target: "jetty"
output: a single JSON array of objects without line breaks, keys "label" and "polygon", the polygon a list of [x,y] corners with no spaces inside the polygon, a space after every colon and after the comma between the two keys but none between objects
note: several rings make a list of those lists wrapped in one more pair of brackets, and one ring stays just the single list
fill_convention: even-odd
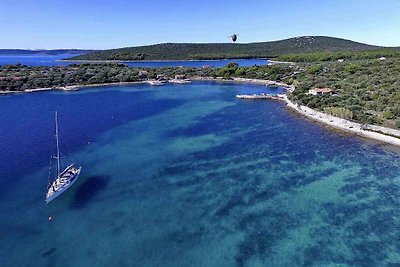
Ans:
[{"label": "jetty", "polygon": [[169,81],[170,83],[179,84],[186,84],[191,83],[191,80],[187,79],[181,79],[183,80],[179,79],[170,79]]},{"label": "jetty", "polygon": [[241,99],[259,100],[265,99],[274,100],[285,100],[285,95],[283,94],[272,94],[263,93],[259,94],[250,94],[236,95],[236,98]]},{"label": "jetty", "polygon": [[161,81],[155,80],[148,80],[147,83],[153,86],[161,86],[165,84],[166,83]]}]

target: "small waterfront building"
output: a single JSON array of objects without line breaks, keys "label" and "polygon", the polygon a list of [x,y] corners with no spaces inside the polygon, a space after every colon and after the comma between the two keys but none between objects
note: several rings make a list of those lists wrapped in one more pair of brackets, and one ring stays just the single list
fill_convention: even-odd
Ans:
[{"label": "small waterfront building", "polygon": [[177,80],[181,80],[186,78],[185,75],[175,75],[175,79]]},{"label": "small waterfront building", "polygon": [[309,90],[308,94],[313,95],[330,95],[332,94],[332,90],[329,88],[314,88]]}]

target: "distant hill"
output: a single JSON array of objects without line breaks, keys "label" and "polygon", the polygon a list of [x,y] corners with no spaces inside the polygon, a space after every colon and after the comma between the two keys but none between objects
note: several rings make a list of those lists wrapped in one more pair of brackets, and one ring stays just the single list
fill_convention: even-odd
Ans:
[{"label": "distant hill", "polygon": [[289,54],[296,54],[312,52],[356,51],[376,49],[380,47],[360,43],[348,40],[337,38],[322,36],[305,36],[303,37],[297,37],[278,41],[251,43],[244,44],[238,43],[170,43],[106,50],[73,57],[72,60],[184,60],[217,59],[240,58],[272,58],[280,55]]},{"label": "distant hill", "polygon": [[33,55],[37,54],[48,55],[71,54],[75,54],[79,55],[96,52],[100,50],[93,50],[73,49],[65,49],[45,50],[37,50],[17,49],[0,49],[0,55]]}]

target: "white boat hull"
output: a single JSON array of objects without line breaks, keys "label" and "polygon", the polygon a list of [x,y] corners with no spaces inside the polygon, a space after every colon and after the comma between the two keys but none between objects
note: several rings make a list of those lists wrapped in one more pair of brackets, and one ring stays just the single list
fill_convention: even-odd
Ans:
[{"label": "white boat hull", "polygon": [[[81,167],[79,167],[78,169],[77,167],[77,172],[71,177],[69,178],[70,182],[67,181],[64,185],[60,187],[54,192],[54,190],[52,191],[51,187],[49,188],[46,196],[46,200],[45,200],[47,204],[49,203],[60,195],[64,192],[74,184],[78,178],[81,171]],[[67,169],[68,169],[74,166],[73,165],[69,165],[63,173],[65,173]],[[59,178],[52,183],[55,183]]]}]

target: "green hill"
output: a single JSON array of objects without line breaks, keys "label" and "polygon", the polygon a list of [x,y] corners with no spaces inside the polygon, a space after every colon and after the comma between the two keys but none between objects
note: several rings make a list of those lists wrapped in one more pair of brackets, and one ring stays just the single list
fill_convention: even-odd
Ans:
[{"label": "green hill", "polygon": [[380,47],[360,43],[348,40],[337,38],[321,36],[306,36],[302,37],[297,37],[278,41],[251,43],[244,44],[238,43],[170,43],[106,50],[73,57],[72,60],[189,60],[239,58],[272,58],[280,55],[289,54],[295,54],[312,52],[355,51],[376,49]]}]

